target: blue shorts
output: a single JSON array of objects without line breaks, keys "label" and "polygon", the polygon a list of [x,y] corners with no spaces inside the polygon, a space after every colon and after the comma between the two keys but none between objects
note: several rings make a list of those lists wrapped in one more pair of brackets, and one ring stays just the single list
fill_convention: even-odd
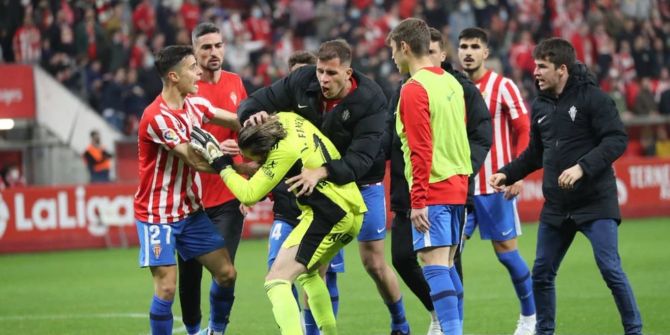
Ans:
[{"label": "blue shorts", "polygon": [[[282,245],[286,239],[293,230],[293,226],[281,220],[274,220],[268,240],[268,258],[267,263],[268,269],[270,269],[276,258]],[[344,250],[340,249],[338,253],[334,256],[329,265],[328,272],[344,272]]]},{"label": "blue shorts", "polygon": [[504,193],[499,192],[492,194],[474,196],[474,208],[472,212],[468,214],[464,234],[469,237],[473,236],[475,228],[479,227],[480,236],[482,240],[504,241],[509,240],[521,235],[520,221],[516,207],[516,199],[508,200],[504,198]]},{"label": "blue shorts", "polygon": [[382,183],[378,183],[372,185],[359,187],[368,211],[364,214],[364,218],[361,229],[358,235],[358,241],[372,241],[384,239],[386,234],[386,205],[385,190]]},{"label": "blue shorts", "polygon": [[464,205],[432,205],[428,207],[428,218],[430,225],[429,231],[425,233],[419,232],[412,224],[413,247],[414,251],[420,250],[425,248],[434,247],[454,246],[459,244],[460,236],[460,226],[463,219],[464,211]]},{"label": "blue shorts", "polygon": [[139,267],[176,265],[175,249],[183,259],[188,260],[224,247],[224,240],[211,222],[207,215],[201,210],[184,219],[171,224],[152,224],[136,220],[136,225],[140,243],[139,254]]}]

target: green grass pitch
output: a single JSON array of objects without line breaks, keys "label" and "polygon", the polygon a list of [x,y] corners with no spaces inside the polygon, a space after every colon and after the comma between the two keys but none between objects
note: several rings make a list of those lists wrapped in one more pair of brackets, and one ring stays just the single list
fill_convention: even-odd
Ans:
[{"label": "green grass pitch", "polygon": [[[0,256],[0,334],[149,334],[148,312],[152,289],[150,271],[137,268],[137,248],[130,249],[94,250]],[[670,334],[670,318],[667,313],[670,306],[670,218],[658,219],[626,220],[619,230],[621,255],[624,267],[632,284],[642,314],[645,334]],[[613,299],[598,271],[588,241],[579,233],[561,266],[557,282],[557,333],[574,335],[587,334],[622,334],[622,328]],[[465,278],[465,334],[509,334],[513,332],[519,309],[508,275],[496,259],[489,242],[480,241],[478,237],[468,242],[464,256]],[[236,300],[227,334],[278,334],[263,287],[266,259],[266,241],[252,240],[241,243],[237,261],[238,275]],[[338,320],[340,334],[389,334],[389,317],[372,281],[366,275],[358,258],[358,247],[354,243],[346,248],[346,273],[340,277],[340,312]],[[414,334],[425,334],[429,321],[427,312],[406,287],[401,286],[409,320]],[[525,225],[519,248],[530,266],[534,258],[537,225]],[[184,334],[178,302],[174,302],[175,333]],[[203,316],[208,314],[208,279],[203,282]]]}]

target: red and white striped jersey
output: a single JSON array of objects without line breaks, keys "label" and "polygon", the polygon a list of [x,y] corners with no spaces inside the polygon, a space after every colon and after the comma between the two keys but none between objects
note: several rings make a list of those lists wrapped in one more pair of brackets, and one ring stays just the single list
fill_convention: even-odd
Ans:
[{"label": "red and white striped jersey", "polygon": [[479,172],[474,179],[475,186],[474,195],[489,194],[496,192],[487,182],[490,176],[525,150],[529,143],[530,121],[528,112],[518,88],[511,80],[490,70],[481,78],[475,82],[481,93],[490,111],[493,131],[493,139],[491,148]]},{"label": "red and white striped jersey", "polygon": [[15,62],[20,63],[28,63],[26,64],[37,63],[40,61],[41,54],[40,33],[39,29],[33,26],[21,26],[15,33],[13,40],[13,48],[15,56]]},{"label": "red and white striped jersey", "polygon": [[179,144],[189,142],[191,130],[195,126],[200,126],[214,116],[214,108],[209,101],[201,97],[189,96],[185,99],[184,108],[179,110],[170,109],[160,94],[144,111],[139,125],[138,136],[138,147],[140,184],[135,196],[134,207],[136,220],[150,223],[171,223],[181,220],[202,207],[201,194],[202,189],[199,174],[178,157],[172,150]]}]

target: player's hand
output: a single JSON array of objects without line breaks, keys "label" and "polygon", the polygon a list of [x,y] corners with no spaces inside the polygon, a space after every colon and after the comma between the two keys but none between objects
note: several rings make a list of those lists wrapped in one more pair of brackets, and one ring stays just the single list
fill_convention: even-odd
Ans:
[{"label": "player's hand", "polygon": [[419,232],[424,233],[428,232],[430,227],[430,223],[428,219],[428,207],[418,209],[412,208],[410,216],[411,221],[414,226]]},{"label": "player's hand", "polygon": [[504,194],[504,198],[508,200],[509,200],[515,197],[522,191],[523,187],[523,180],[520,180],[505,188]]},{"label": "player's hand", "polygon": [[565,189],[572,189],[577,181],[582,178],[583,174],[583,170],[579,164],[577,164],[567,169],[562,172],[558,179],[558,184],[560,188]]},{"label": "player's hand", "polygon": [[232,157],[228,155],[224,155],[219,146],[218,140],[210,133],[197,127],[193,127],[189,144],[190,147],[204,158],[217,173],[224,169],[226,167],[232,164]]},{"label": "player's hand", "polygon": [[246,217],[249,213],[251,209],[251,207],[249,206],[243,205],[245,204],[240,204],[239,209],[242,215]]},{"label": "player's hand", "polygon": [[260,111],[252,115],[245,121],[243,125],[244,127],[249,126],[253,126],[262,124],[266,122],[269,117],[268,113],[265,111]]},{"label": "player's hand", "polygon": [[236,141],[232,139],[228,139],[220,143],[220,147],[222,152],[227,155],[232,155],[232,156],[240,154],[240,150]]},{"label": "player's hand", "polygon": [[499,192],[504,190],[504,185],[507,178],[506,174],[500,173],[496,173],[492,175],[491,175],[489,179],[489,185],[493,187],[495,190]]},{"label": "player's hand", "polygon": [[321,167],[314,169],[310,169],[304,168],[301,173],[301,174],[290,178],[285,181],[289,186],[288,191],[291,192],[297,188],[296,197],[300,197],[303,194],[307,196],[311,195],[314,189],[318,184],[319,182],[327,177],[327,171],[325,167]]}]

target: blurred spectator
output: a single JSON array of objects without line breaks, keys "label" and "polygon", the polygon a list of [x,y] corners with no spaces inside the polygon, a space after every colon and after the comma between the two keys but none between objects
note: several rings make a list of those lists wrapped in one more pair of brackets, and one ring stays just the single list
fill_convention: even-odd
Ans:
[{"label": "blurred spectator", "polygon": [[670,139],[668,135],[667,125],[658,125],[656,133],[656,142],[655,149],[657,157],[670,158]]},{"label": "blurred spectator", "polygon": [[144,33],[146,36],[151,37],[156,27],[156,13],[151,0],[142,0],[135,8],[132,15],[133,23],[136,29],[140,32]]},{"label": "blurred spectator", "polygon": [[25,179],[22,175],[21,171],[18,165],[13,163],[5,166],[0,170],[0,190],[17,187],[22,187],[26,185]]},{"label": "blurred spectator", "polygon": [[102,62],[103,68],[107,68],[107,59],[106,36],[104,31],[96,20],[95,10],[91,7],[85,9],[83,21],[79,23],[75,29],[75,43],[77,51],[79,57],[85,59],[94,60],[98,59]]},{"label": "blurred spectator", "polygon": [[634,105],[632,109],[633,114],[637,116],[641,116],[653,114],[658,114],[657,106],[654,100],[654,96],[652,91],[651,82],[649,78],[643,78],[641,81],[641,87],[636,99]]},{"label": "blurred spectator", "polygon": [[103,117],[118,130],[122,130],[125,118],[124,106],[123,101],[124,88],[126,80],[126,71],[123,67],[116,70],[113,76],[107,75],[103,83],[100,104],[100,110]]},{"label": "blurred spectator", "polygon": [[34,64],[40,61],[41,53],[41,47],[40,42],[41,38],[39,29],[34,24],[31,10],[24,15],[23,25],[17,29],[14,35],[13,40],[14,59],[17,63]]},{"label": "blurred spectator", "polygon": [[185,27],[190,34],[197,24],[200,19],[200,7],[196,0],[185,0],[182,5],[180,9],[180,13],[184,21]]},{"label": "blurred spectator", "polygon": [[113,156],[102,147],[100,140],[100,134],[96,129],[90,132],[90,139],[91,141],[83,156],[90,174],[90,183],[100,183],[109,182],[110,180],[111,159]]}]

